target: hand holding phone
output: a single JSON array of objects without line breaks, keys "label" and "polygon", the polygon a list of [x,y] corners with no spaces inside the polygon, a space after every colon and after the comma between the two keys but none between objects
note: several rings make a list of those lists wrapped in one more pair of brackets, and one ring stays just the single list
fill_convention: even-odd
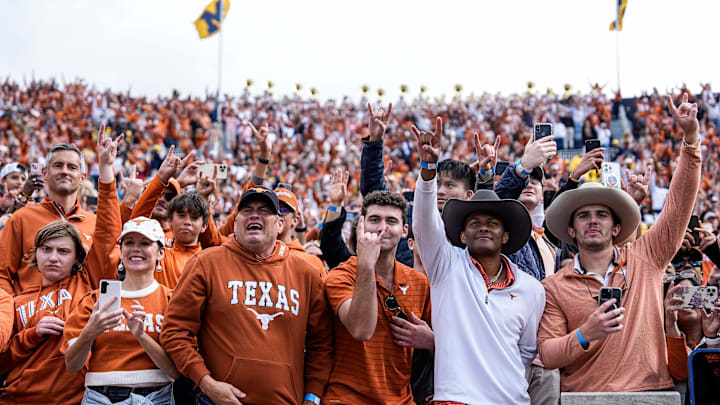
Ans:
[{"label": "hand holding phone", "polygon": [[30,164],[30,175],[33,176],[42,175],[42,164],[35,162],[34,162]]},{"label": "hand holding phone", "polygon": [[621,189],[621,176],[620,172],[621,170],[619,163],[611,162],[603,162],[601,166],[602,182],[603,185],[610,188]]},{"label": "hand holding phone", "polygon": [[675,293],[675,296],[682,298],[683,302],[679,306],[680,308],[685,309],[705,308],[709,310],[717,306],[718,290],[716,286],[680,286]]},{"label": "hand holding phone", "polygon": [[588,153],[593,150],[601,147],[600,141],[597,139],[589,139],[585,140],[585,153]]},{"label": "hand holding phone", "polygon": [[617,287],[604,287],[606,286],[600,288],[598,302],[600,306],[611,299],[615,299],[615,302],[605,311],[607,312],[621,307],[622,289]]},{"label": "hand holding phone", "polygon": [[111,302],[113,298],[117,298],[108,308],[105,312],[109,313],[120,310],[121,306],[121,286],[122,282],[119,280],[110,280],[104,279],[100,281],[100,285],[98,298],[99,308],[102,309]]},{"label": "hand holding phone", "polygon": [[535,141],[553,135],[553,129],[551,123],[534,123],[534,137]]}]

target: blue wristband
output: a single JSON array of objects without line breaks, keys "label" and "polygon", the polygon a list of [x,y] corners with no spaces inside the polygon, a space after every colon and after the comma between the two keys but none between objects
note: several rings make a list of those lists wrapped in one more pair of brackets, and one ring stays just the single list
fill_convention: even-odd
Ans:
[{"label": "blue wristband", "polygon": [[435,163],[431,163],[420,161],[420,164],[421,168],[429,170],[434,170],[437,168],[437,164]]},{"label": "blue wristband", "polygon": [[317,405],[320,405],[321,401],[321,398],[314,394],[310,393],[306,393],[304,397],[304,401],[310,401]]},{"label": "blue wristband", "polygon": [[[489,174],[480,168],[478,168],[480,174],[484,176]],[[496,171],[494,166],[490,172],[493,176],[494,175]]]},{"label": "blue wristband", "polygon": [[522,165],[520,160],[518,160],[515,165],[515,166],[520,168],[522,174],[528,176],[532,173],[528,171],[522,166]]},{"label": "blue wristband", "polygon": [[323,222],[319,222],[318,224],[318,228],[321,229],[323,228],[324,224]]},{"label": "blue wristband", "polygon": [[579,327],[576,331],[576,333],[579,343],[584,347],[589,345],[589,342],[583,338],[579,329]]},{"label": "blue wristband", "polygon": [[334,212],[339,212],[341,208],[342,207],[331,206],[333,205],[328,205],[328,210]]}]

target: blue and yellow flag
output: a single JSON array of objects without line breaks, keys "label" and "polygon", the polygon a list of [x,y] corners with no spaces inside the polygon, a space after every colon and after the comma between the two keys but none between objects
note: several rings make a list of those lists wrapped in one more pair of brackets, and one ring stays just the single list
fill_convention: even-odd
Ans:
[{"label": "blue and yellow flag", "polygon": [[198,31],[200,38],[206,38],[218,32],[221,22],[226,16],[228,12],[230,4],[230,0],[222,0],[222,19],[220,15],[221,0],[212,0],[210,4],[207,5],[202,14],[194,23]]},{"label": "blue and yellow flag", "polygon": [[627,0],[617,0],[617,13],[616,20],[610,24],[610,30],[613,31],[617,30],[618,31],[622,31],[623,25],[623,19],[627,4]]}]

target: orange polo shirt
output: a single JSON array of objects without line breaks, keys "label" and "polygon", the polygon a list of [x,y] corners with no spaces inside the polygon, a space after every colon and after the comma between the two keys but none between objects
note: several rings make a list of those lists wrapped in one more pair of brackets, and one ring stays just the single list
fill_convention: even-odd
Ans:
[{"label": "orange polo shirt", "polygon": [[376,275],[378,315],[375,333],[369,341],[361,342],[354,339],[337,317],[338,307],[348,299],[352,298],[357,272],[357,257],[353,256],[328,273],[325,283],[326,295],[334,314],[334,367],[324,394],[322,401],[329,404],[338,402],[343,404],[410,405],[414,404],[410,384],[413,349],[399,346],[393,342],[393,335],[390,326],[392,317],[396,314],[385,307],[385,299],[392,293],[397,300],[401,309],[407,314],[413,313],[430,324],[431,317],[430,292],[429,283],[425,275],[395,260],[394,280],[391,289],[387,289]]}]

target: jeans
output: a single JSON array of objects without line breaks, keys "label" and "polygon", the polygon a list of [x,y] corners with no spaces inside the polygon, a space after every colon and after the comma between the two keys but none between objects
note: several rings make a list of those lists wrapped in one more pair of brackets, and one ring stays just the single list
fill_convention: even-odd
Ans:
[{"label": "jeans", "polygon": [[106,396],[98,392],[88,388],[87,387],[81,405],[109,405],[113,404],[130,405],[174,405],[174,400],[172,396],[172,384],[168,384],[167,386],[157,391],[151,393],[144,397],[135,393],[131,393],[129,397],[123,401],[114,403]]},{"label": "jeans", "polygon": [[215,405],[215,403],[211,400],[209,396],[198,394],[197,397],[197,405]]}]

